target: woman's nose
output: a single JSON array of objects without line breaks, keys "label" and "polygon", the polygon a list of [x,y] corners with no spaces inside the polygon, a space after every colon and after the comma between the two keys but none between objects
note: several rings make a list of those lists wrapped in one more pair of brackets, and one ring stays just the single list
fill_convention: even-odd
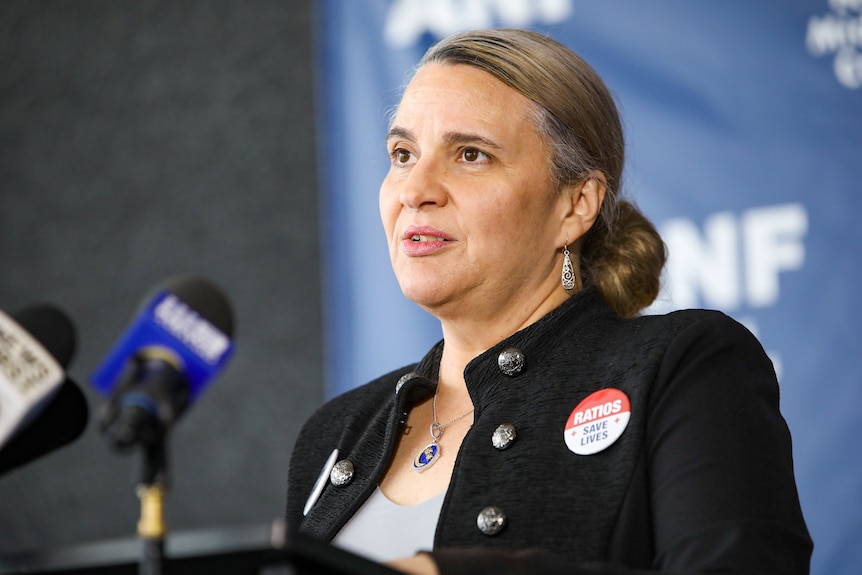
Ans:
[{"label": "woman's nose", "polygon": [[427,156],[419,159],[410,170],[409,175],[402,181],[399,196],[401,204],[412,209],[436,205],[444,205],[447,197],[446,186],[444,181],[445,171],[440,164]]}]

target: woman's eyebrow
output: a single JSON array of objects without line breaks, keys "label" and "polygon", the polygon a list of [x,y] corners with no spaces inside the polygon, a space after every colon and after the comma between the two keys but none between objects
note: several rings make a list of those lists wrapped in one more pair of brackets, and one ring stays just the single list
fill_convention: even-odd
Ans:
[{"label": "woman's eyebrow", "polygon": [[[500,145],[484,136],[474,133],[450,131],[443,134],[443,141],[447,144],[480,144],[486,147],[497,149],[501,149]],[[386,142],[394,138],[398,138],[413,142],[417,141],[415,135],[411,130],[398,126],[394,126],[387,131]]]},{"label": "woman's eyebrow", "polygon": [[[490,148],[500,149],[500,147],[496,142],[478,134],[467,132],[446,132],[443,136],[443,141],[449,144],[481,144]],[[386,141],[396,138],[400,138],[412,142],[416,142],[416,137],[413,132],[405,128],[398,126],[392,126],[386,134]]]},{"label": "woman's eyebrow", "polygon": [[387,133],[385,140],[387,142],[391,139],[395,138],[399,138],[407,140],[412,142],[416,139],[414,135],[410,130],[396,126],[392,126]]},{"label": "woman's eyebrow", "polygon": [[481,144],[486,147],[490,147],[498,150],[500,147],[497,143],[484,136],[474,133],[452,132],[446,132],[443,137],[444,141],[449,144]]}]

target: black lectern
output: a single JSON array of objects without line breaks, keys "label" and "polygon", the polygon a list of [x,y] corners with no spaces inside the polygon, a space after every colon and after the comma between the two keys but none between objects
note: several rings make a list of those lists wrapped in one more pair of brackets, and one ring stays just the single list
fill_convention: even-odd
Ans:
[{"label": "black lectern", "polygon": [[[399,572],[309,536],[290,532],[282,521],[276,521],[271,524],[237,528],[179,532],[168,536],[165,542],[165,575],[395,575]],[[22,574],[37,575],[138,575],[142,541],[136,538],[130,538],[0,556],[0,575]]]}]

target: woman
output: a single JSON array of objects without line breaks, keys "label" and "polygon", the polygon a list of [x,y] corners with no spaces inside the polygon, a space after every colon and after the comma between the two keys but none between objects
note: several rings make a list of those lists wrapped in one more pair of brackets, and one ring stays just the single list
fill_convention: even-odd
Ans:
[{"label": "woman", "polygon": [[444,338],[419,363],[397,370],[327,403],[305,425],[293,452],[289,480],[287,521],[296,528],[411,573],[670,572],[807,573],[812,546],[801,514],[793,473],[789,434],[778,408],[778,388],[770,362],[751,333],[718,312],[688,311],[661,316],[638,316],[657,294],[665,247],[651,224],[630,204],[619,198],[625,143],[612,96],[596,73],[569,49],[537,33],[513,30],[467,32],[442,41],[426,53],[394,113],[386,141],[392,165],[380,189],[380,208],[393,267],[404,294],[440,320]]}]

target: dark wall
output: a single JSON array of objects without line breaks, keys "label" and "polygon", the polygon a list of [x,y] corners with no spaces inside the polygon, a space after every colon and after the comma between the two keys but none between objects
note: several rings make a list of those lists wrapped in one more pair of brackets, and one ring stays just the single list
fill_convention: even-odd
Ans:
[{"label": "dark wall", "polygon": [[312,83],[312,15],[309,1],[228,0],[139,2],[6,0],[0,4],[0,309],[11,313],[42,300],[61,306],[78,328],[78,349],[69,373],[84,388],[93,414],[87,431],[77,442],[0,477],[0,552],[133,536],[139,512],[134,486],[139,454],[121,456],[110,451],[96,428],[97,409],[103,400],[90,388],[90,376],[151,288],[175,274],[201,274],[221,286],[235,306],[237,352],[229,366],[177,425],[170,439],[173,485],[167,500],[168,523],[175,530],[260,523],[282,515],[288,458],[300,424],[322,400],[322,361]]}]

